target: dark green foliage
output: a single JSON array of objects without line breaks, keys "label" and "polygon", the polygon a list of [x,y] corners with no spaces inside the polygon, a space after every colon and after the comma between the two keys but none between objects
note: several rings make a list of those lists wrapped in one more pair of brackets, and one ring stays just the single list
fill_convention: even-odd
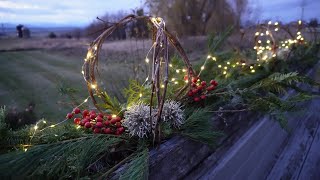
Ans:
[{"label": "dark green foliage", "polygon": [[87,167],[98,158],[106,153],[111,153],[112,148],[125,140],[113,136],[101,135],[92,135],[75,139],[63,141],[55,143],[33,146],[25,152],[19,151],[6,154],[0,156],[0,168],[1,176],[10,176],[17,174],[24,177],[57,179],[78,178],[83,176],[89,173]]},{"label": "dark green foliage", "polygon": [[208,109],[204,108],[205,109],[188,109],[186,110],[187,118],[181,129],[181,134],[186,136],[196,141],[198,141],[209,145],[213,147],[214,146],[216,145],[216,140],[217,138],[222,136],[222,133],[214,130],[212,126],[211,120],[212,118],[212,113],[209,112]]},{"label": "dark green foliage", "polygon": [[149,163],[149,149],[145,147],[144,146],[142,150],[141,148],[139,153],[138,151],[134,157],[133,157],[131,161],[128,165],[128,167],[123,174],[122,173],[119,179],[122,180],[146,180],[148,179]]}]

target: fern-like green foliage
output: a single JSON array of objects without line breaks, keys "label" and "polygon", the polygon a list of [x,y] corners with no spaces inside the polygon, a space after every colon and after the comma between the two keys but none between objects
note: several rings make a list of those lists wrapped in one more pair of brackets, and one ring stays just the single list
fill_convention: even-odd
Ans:
[{"label": "fern-like green foliage", "polygon": [[220,132],[214,130],[210,121],[212,117],[212,113],[209,112],[207,108],[201,109],[195,109],[192,108],[185,110],[187,114],[187,118],[186,121],[181,128],[181,134],[186,136],[196,141],[198,141],[207,144],[213,148],[216,144],[216,139],[221,136],[224,135]]},{"label": "fern-like green foliage", "polygon": [[99,96],[103,101],[105,103],[101,104],[98,104],[98,106],[102,107],[108,111],[113,114],[117,114],[122,111],[122,106],[121,104],[116,97],[112,98],[106,93],[108,92],[101,92],[101,94],[99,94]]},{"label": "fern-like green foliage", "polygon": [[284,74],[280,73],[277,72],[272,74],[268,77],[256,83],[250,87],[251,90],[258,89],[260,89],[267,92],[273,92],[282,94],[287,92],[287,90],[286,88],[292,85],[294,85],[298,83],[304,83],[308,81],[307,78],[303,77],[304,76],[299,76],[297,72],[292,72]]},{"label": "fern-like green foliage", "polygon": [[122,180],[146,180],[148,179],[149,167],[149,152],[148,148],[144,147],[143,149],[136,153],[136,154],[128,165],[128,167],[123,174],[122,173],[119,179]]},{"label": "fern-like green foliage", "polygon": [[146,103],[150,102],[151,93],[150,92],[150,87],[144,86],[137,81],[135,80],[131,80],[130,79],[128,88],[125,88],[123,91],[124,94],[127,99],[127,106],[129,106],[129,107],[138,102],[142,102]]},{"label": "fern-like green foliage", "polygon": [[41,145],[37,145],[29,149],[26,152],[20,151],[0,155],[0,176],[3,177],[19,178],[15,175],[26,178],[27,177],[34,179],[35,178],[58,179],[77,179],[81,177],[89,175],[88,166],[101,156],[110,153],[113,147],[124,141],[123,139],[111,136],[103,135],[93,135],[91,136],[87,136],[80,138]]}]

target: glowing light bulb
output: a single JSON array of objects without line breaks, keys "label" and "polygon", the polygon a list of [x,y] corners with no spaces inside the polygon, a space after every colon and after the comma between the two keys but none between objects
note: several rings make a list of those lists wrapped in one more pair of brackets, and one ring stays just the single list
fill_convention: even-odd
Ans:
[{"label": "glowing light bulb", "polygon": [[255,49],[256,51],[257,47],[255,45],[253,49]]},{"label": "glowing light bulb", "polygon": [[239,65],[239,62],[236,62],[237,65]]},{"label": "glowing light bulb", "polygon": [[301,19],[300,21],[299,19],[298,24],[301,25],[302,23]]},{"label": "glowing light bulb", "polygon": [[297,35],[300,35],[301,33],[302,32],[297,32]]},{"label": "glowing light bulb", "polygon": [[257,36],[261,33],[257,32],[256,31],[255,36]]},{"label": "glowing light bulb", "polygon": [[35,127],[34,125],[34,129],[37,130],[38,128],[37,124]]},{"label": "glowing light bulb", "polygon": [[262,33],[260,33],[260,36],[264,36],[264,34]]},{"label": "glowing light bulb", "polygon": [[266,35],[269,35],[269,31],[266,31]]},{"label": "glowing light bulb", "polygon": [[275,22],[274,26],[275,24],[276,26],[280,23],[276,22]]},{"label": "glowing light bulb", "polygon": [[258,40],[259,45],[261,42],[261,40]]},{"label": "glowing light bulb", "polygon": [[215,61],[216,61],[216,57],[212,57],[212,60]]},{"label": "glowing light bulb", "polygon": [[208,54],[207,59],[211,58],[211,55],[209,55]]},{"label": "glowing light bulb", "polygon": [[227,64],[230,65],[230,62],[228,60]]},{"label": "glowing light bulb", "polygon": [[205,67],[203,66],[201,66],[201,70],[204,70]]},{"label": "glowing light bulb", "polygon": [[81,73],[84,75],[84,71],[82,69]]},{"label": "glowing light bulb", "polygon": [[253,69],[252,68],[251,73],[255,73],[255,70]]},{"label": "glowing light bulb", "polygon": [[173,65],[171,64],[169,64],[169,67],[173,67]]},{"label": "glowing light bulb", "polygon": [[46,124],[46,121],[45,120],[41,121],[45,124]]},{"label": "glowing light bulb", "polygon": [[225,67],[223,68],[227,70],[228,69],[226,65]]},{"label": "glowing light bulb", "polygon": [[175,81],[175,78],[172,78],[171,81]]},{"label": "glowing light bulb", "polygon": [[174,84],[178,84],[177,80],[176,82],[175,80]]},{"label": "glowing light bulb", "polygon": [[97,87],[97,85],[93,84],[91,84],[91,88],[94,89],[98,88]]},{"label": "glowing light bulb", "polygon": [[221,68],[223,66],[219,65],[218,64],[218,68]]},{"label": "glowing light bulb", "polygon": [[268,45],[270,42],[270,40],[267,40]]},{"label": "glowing light bulb", "polygon": [[186,69],[182,69],[182,72],[186,72]]},{"label": "glowing light bulb", "polygon": [[[116,118],[118,116],[114,114],[113,113],[112,118]],[[142,96],[141,92],[140,95]]]},{"label": "glowing light bulb", "polygon": [[223,71],[224,76],[226,74],[228,73],[225,71]]},{"label": "glowing light bulb", "polygon": [[84,102],[87,102],[88,100],[89,99],[85,99]]},{"label": "glowing light bulb", "polygon": [[250,69],[253,69],[253,66],[250,66]]},{"label": "glowing light bulb", "polygon": [[161,86],[161,88],[164,88],[165,87],[163,83]]},{"label": "glowing light bulb", "polygon": [[54,125],[50,125],[51,126],[48,126],[52,128],[56,126]]},{"label": "glowing light bulb", "polygon": [[150,60],[147,58],[145,60],[146,63],[149,63]]},{"label": "glowing light bulb", "polygon": [[276,57],[276,54],[273,54],[272,57]]},{"label": "glowing light bulb", "polygon": [[272,23],[273,22],[269,21],[268,24],[271,25]]},{"label": "glowing light bulb", "polygon": [[176,73],[180,73],[180,70],[178,69],[177,68]]},{"label": "glowing light bulb", "polygon": [[247,63],[242,63],[242,66],[245,66],[246,64]]},{"label": "glowing light bulb", "polygon": [[275,28],[275,31],[278,31],[278,28]]},{"label": "glowing light bulb", "polygon": [[142,97],[142,93],[140,93],[139,95],[140,99]]}]

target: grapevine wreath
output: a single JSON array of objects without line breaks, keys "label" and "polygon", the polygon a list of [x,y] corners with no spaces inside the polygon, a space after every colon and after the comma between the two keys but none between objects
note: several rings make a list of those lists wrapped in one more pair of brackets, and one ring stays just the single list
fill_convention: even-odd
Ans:
[{"label": "grapevine wreath", "polygon": [[[141,16],[129,15],[105,30],[98,38],[91,43],[82,67],[82,73],[87,85],[88,91],[93,103],[97,110],[85,110],[81,111],[77,106],[72,113],[67,113],[67,118],[70,119],[75,115],[74,122],[87,129],[92,129],[94,133],[98,133],[120,135],[124,133],[141,138],[148,137],[152,132],[153,140],[161,141],[161,129],[160,123],[169,123],[171,128],[179,129],[184,122],[184,114],[181,103],[178,100],[184,97],[189,97],[195,102],[203,101],[206,97],[206,93],[212,91],[218,85],[216,81],[212,80],[210,82],[211,85],[207,87],[207,83],[204,81],[201,82],[199,78],[195,73],[180,43],[167,29],[163,19],[145,16]],[[141,19],[152,25],[152,37],[153,43],[149,52],[152,52],[151,69],[151,90],[149,103],[138,102],[123,110],[115,107],[107,93],[101,90],[98,84],[99,71],[98,69],[99,53],[104,42],[108,37],[113,32],[118,28],[138,19]],[[182,59],[186,69],[183,69],[185,73],[184,79],[185,85],[176,90],[174,101],[166,98],[168,84],[170,59],[169,56],[169,44],[178,52]],[[110,113],[105,113],[98,105],[98,100],[102,100]]]}]

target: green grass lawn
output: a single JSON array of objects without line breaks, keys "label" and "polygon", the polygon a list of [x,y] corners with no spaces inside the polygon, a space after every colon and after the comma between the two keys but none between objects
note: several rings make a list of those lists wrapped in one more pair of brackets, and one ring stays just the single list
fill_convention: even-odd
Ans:
[{"label": "green grass lawn", "polygon": [[[19,51],[15,52],[4,52],[0,53],[0,60],[1,64],[0,69],[0,106],[6,105],[8,108],[15,107],[22,111],[32,100],[36,105],[35,113],[36,111],[38,118],[45,118],[52,121],[59,121],[63,120],[66,113],[72,110],[72,107],[64,105],[57,102],[64,101],[69,101],[67,97],[59,95],[59,88],[62,83],[67,87],[71,87],[79,90],[78,97],[80,102],[87,97],[87,91],[85,83],[81,73],[81,68],[83,61],[83,57],[80,55],[68,56],[56,52],[40,51]],[[101,87],[108,91],[112,95],[120,99],[123,99],[122,90],[128,83],[128,79],[132,78],[132,64],[122,63],[118,61],[113,61],[117,63],[102,64],[101,79],[104,85]]]}]

